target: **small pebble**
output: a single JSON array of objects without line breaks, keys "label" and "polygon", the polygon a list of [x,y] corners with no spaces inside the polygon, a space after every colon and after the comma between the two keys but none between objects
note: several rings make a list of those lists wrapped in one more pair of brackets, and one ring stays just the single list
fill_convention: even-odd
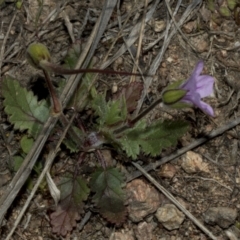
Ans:
[{"label": "small pebble", "polygon": [[227,228],[231,225],[234,224],[237,217],[237,210],[232,208],[226,207],[211,207],[213,208],[209,208],[204,214],[204,221],[207,223],[211,225],[215,225],[215,224],[223,228]]},{"label": "small pebble", "polygon": [[185,218],[185,216],[182,212],[178,210],[176,206],[172,204],[166,204],[162,207],[160,207],[155,215],[160,223],[167,229],[170,230],[178,229],[183,222]]}]

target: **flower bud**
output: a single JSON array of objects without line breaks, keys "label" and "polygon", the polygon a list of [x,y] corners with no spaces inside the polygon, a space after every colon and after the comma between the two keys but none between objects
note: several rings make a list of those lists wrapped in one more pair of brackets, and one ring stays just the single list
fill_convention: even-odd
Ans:
[{"label": "flower bud", "polygon": [[50,62],[51,60],[50,54],[46,46],[40,43],[33,43],[31,44],[30,44],[27,50],[27,52],[26,56],[29,63],[34,67],[38,69],[43,69],[43,66],[42,68],[41,63],[42,61],[46,62]]},{"label": "flower bud", "polygon": [[162,95],[162,99],[163,103],[167,105],[171,105],[177,103],[179,101],[186,95],[187,91],[182,89],[171,89],[163,91]]}]

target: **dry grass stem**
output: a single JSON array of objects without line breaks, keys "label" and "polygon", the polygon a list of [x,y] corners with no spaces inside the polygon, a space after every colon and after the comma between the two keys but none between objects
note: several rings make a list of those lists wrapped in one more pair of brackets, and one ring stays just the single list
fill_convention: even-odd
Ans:
[{"label": "dry grass stem", "polygon": [[138,164],[133,162],[132,163],[153,185],[158,189],[172,202],[190,219],[208,236],[211,238],[209,239],[217,240],[217,237],[216,237],[196,218],[178,201],[177,200],[175,197],[162,186],[150,175]]}]

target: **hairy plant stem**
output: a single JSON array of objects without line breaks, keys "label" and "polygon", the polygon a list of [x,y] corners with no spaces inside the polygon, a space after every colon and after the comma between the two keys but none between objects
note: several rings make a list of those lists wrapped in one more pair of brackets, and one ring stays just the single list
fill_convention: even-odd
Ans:
[{"label": "hairy plant stem", "polygon": [[110,74],[117,74],[129,76],[135,75],[133,76],[149,76],[149,75],[137,73],[134,73],[118,71],[103,69],[68,69],[62,68],[62,67],[49,62],[42,62],[41,65],[42,63],[41,67],[45,68],[47,71],[51,71],[55,73],[69,75],[83,73],[93,73]]},{"label": "hairy plant stem", "polygon": [[151,111],[160,103],[161,103],[162,99],[161,97],[158,99],[152,104],[138,115],[134,118],[133,119],[128,121],[126,124],[119,128],[113,131],[115,132],[112,133],[116,134],[119,134],[130,128],[131,128],[140,120],[144,117]]},{"label": "hairy plant stem", "polygon": [[43,71],[45,78],[48,88],[49,92],[50,93],[53,104],[53,112],[57,114],[61,112],[62,110],[61,104],[57,96],[56,92],[52,83],[50,79],[50,77],[48,71],[47,71],[43,69]]}]

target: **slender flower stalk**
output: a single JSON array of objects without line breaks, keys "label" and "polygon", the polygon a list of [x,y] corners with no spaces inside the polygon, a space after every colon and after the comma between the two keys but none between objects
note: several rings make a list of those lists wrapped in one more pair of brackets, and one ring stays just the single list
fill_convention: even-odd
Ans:
[{"label": "slender flower stalk", "polygon": [[131,75],[140,76],[147,76],[146,74],[142,74],[125,72],[114,71],[110,70],[96,69],[65,69],[55,64],[51,63],[51,57],[49,52],[46,46],[40,43],[34,43],[30,44],[27,50],[26,56],[29,63],[34,67],[43,71],[44,73],[47,84],[52,100],[53,106],[53,110],[54,114],[56,114],[60,113],[62,109],[60,101],[57,96],[56,92],[52,83],[50,79],[49,72],[52,72],[60,74],[75,74],[91,72],[89,73],[113,74],[117,74],[126,75],[133,76]]},{"label": "slender flower stalk", "polygon": [[43,70],[43,71],[45,78],[48,88],[49,92],[50,93],[53,104],[53,113],[56,114],[60,113],[62,110],[61,104],[56,92],[52,83],[50,79],[49,73],[47,71]]}]

